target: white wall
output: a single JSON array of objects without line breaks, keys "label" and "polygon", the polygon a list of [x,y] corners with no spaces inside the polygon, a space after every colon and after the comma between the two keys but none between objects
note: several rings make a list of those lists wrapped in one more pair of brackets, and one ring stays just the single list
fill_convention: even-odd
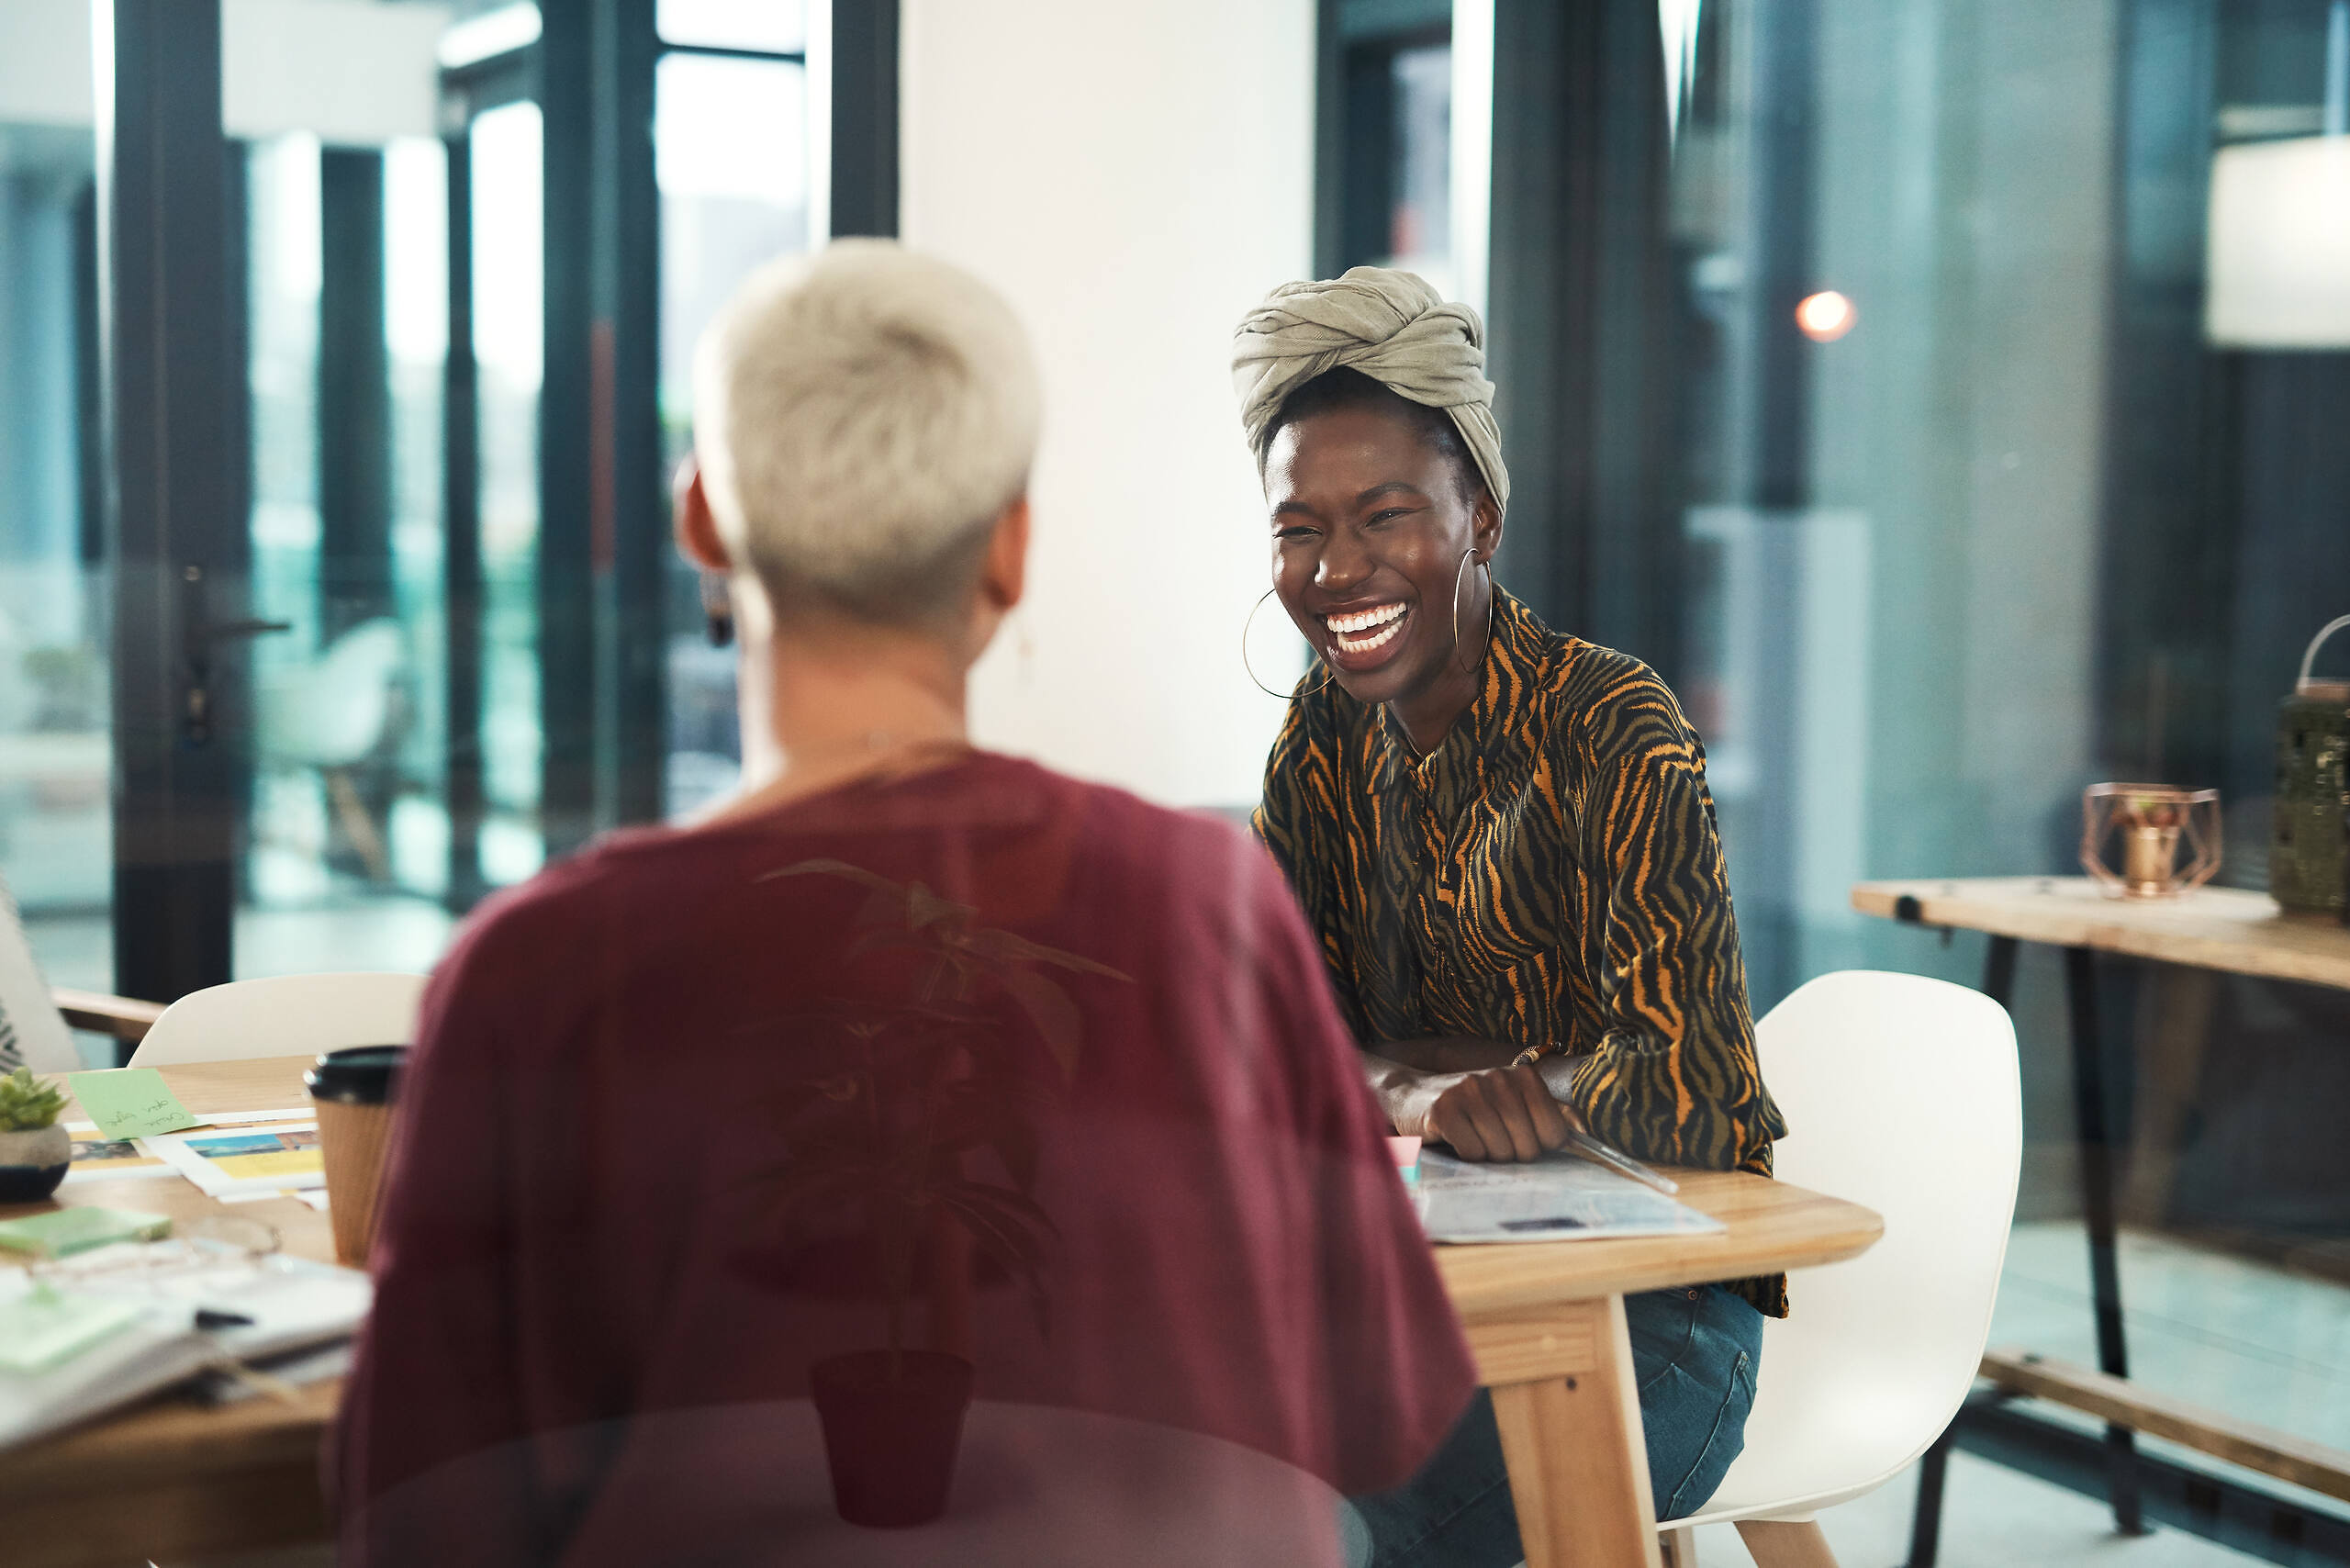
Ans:
[{"label": "white wall", "polygon": [[[970,267],[1006,292],[1036,338],[1047,391],[1046,439],[1033,491],[1037,524],[1028,606],[977,672],[973,722],[981,742],[1173,804],[1253,803],[1283,704],[1252,687],[1238,663],[1242,622],[1270,580],[1261,493],[1240,435],[1228,372],[1228,338],[1239,317],[1270,287],[1310,270],[1313,48],[1312,0],[906,0],[902,16],[901,231],[907,241]],[[1269,683],[1284,686],[1298,666],[1263,671]]]}]

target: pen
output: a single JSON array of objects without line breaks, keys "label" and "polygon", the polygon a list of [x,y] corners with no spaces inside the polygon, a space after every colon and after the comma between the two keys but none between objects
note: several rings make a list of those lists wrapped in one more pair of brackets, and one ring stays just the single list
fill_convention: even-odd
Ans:
[{"label": "pen", "polygon": [[1565,1149],[1641,1183],[1662,1193],[1677,1193],[1677,1183],[1584,1131],[1570,1128]]}]

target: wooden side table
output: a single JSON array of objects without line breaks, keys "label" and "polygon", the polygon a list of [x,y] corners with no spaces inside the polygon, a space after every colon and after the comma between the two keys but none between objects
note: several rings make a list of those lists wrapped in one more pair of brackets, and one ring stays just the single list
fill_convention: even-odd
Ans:
[{"label": "wooden side table", "polygon": [[[1990,936],[1982,990],[2004,1007],[2010,1002],[2019,944],[2035,941],[2063,949],[2075,1115],[2089,1249],[2099,1366],[2093,1372],[2020,1352],[1996,1351],[1985,1357],[1983,1374],[2008,1391],[2052,1400],[2105,1417],[2109,1495],[2119,1529],[2132,1535],[2144,1531],[2133,1432],[2144,1430],[2330,1495],[2350,1499],[2350,1455],[2138,1391],[2130,1383],[2116,1250],[2116,1203],[2094,969],[2099,952],[2180,967],[2179,1006],[2157,1032],[2156,1048],[2175,1055],[2190,1049],[2218,973],[2238,973],[2350,990],[2350,929],[2324,917],[2287,915],[2266,895],[2206,887],[2170,900],[2133,901],[2110,897],[2087,878],[1999,878],[1864,882],[1852,889],[1852,904],[1862,913],[1941,929],[1982,931]],[[1931,1568],[1937,1557],[1941,1504],[1951,1436],[1948,1432],[1925,1457],[1908,1568]],[[2247,1493],[2264,1511],[2279,1506],[2272,1496]]]}]

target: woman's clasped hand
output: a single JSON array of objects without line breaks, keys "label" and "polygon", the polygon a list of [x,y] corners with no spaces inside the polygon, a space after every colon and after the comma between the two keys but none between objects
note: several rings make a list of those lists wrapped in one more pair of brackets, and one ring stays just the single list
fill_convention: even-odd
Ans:
[{"label": "woman's clasped hand", "polygon": [[[1413,1063],[1389,1062],[1390,1072],[1373,1069],[1372,1084],[1399,1133],[1446,1145],[1461,1159],[1483,1161],[1520,1161],[1537,1159],[1565,1146],[1572,1133],[1585,1130],[1578,1114],[1559,1098],[1539,1064],[1524,1062],[1487,1067],[1462,1066],[1448,1071],[1444,1057],[1464,1054],[1457,1051],[1431,1053],[1438,1058]],[[1491,1050],[1507,1061],[1508,1047],[1493,1045]]]}]

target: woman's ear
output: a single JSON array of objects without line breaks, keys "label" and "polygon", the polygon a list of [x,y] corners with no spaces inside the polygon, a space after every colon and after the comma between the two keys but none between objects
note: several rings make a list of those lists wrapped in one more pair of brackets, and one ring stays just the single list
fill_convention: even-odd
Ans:
[{"label": "woman's ear", "polygon": [[679,465],[673,481],[674,532],[677,546],[689,564],[706,572],[730,573],[733,567],[715,523],[696,459],[690,454]]},{"label": "woman's ear", "polygon": [[1503,514],[1489,490],[1481,484],[1472,521],[1472,540],[1480,564],[1490,564],[1502,541],[1504,527]]},{"label": "woman's ear", "polygon": [[1011,503],[998,518],[982,563],[979,587],[983,601],[998,614],[1009,613],[1024,597],[1031,516],[1028,499],[1024,493]]}]

